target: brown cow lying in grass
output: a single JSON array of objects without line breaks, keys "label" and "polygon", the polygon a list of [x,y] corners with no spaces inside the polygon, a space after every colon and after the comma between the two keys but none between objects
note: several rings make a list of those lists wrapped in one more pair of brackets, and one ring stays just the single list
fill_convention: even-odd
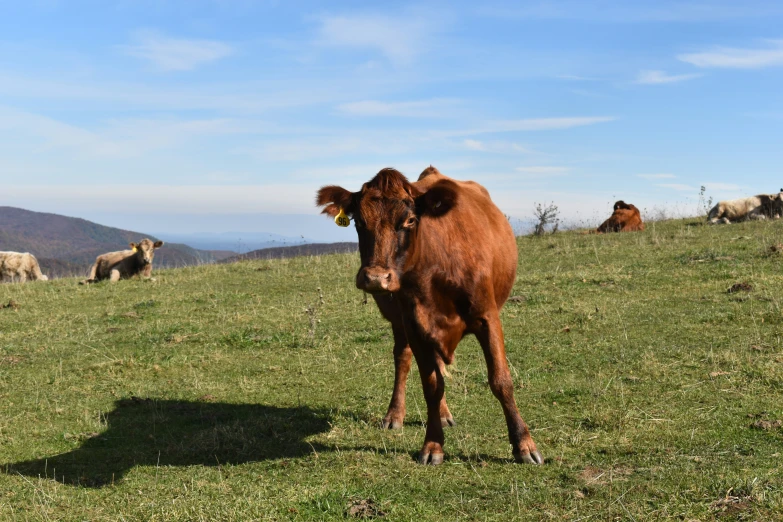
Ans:
[{"label": "brown cow lying in grass", "polygon": [[92,283],[107,279],[112,282],[133,277],[137,275],[141,278],[149,279],[151,275],[154,250],[163,246],[164,242],[160,241],[153,242],[146,238],[138,243],[130,243],[131,249],[103,254],[98,256],[95,263],[91,268],[90,277],[79,284]]},{"label": "brown cow lying in grass", "polygon": [[509,295],[515,280],[517,265],[517,245],[509,222],[491,200],[486,190],[476,183],[452,180],[430,166],[413,184],[395,169],[383,169],[356,193],[337,186],[324,186],[317,194],[317,205],[325,206],[324,213],[343,221],[347,215],[354,220],[359,242],[361,265],[356,277],[356,286],[372,295],[382,314],[391,324],[394,338],[395,390],[383,427],[401,427],[405,414],[404,390],[413,355],[418,366],[427,406],[427,425],[424,444],[418,456],[419,463],[437,465],[443,461],[444,424],[454,424],[444,399],[444,362],[450,364],[460,340],[469,333],[475,335],[481,345],[487,365],[489,387],[502,406],[514,457],[519,462],[542,464],[543,460],[516,406],[513,384],[506,357],[503,331],[499,312]]},{"label": "brown cow lying in grass", "polygon": [[17,281],[23,283],[28,280],[35,281],[39,280],[44,281],[48,280],[47,276],[42,274],[37,260],[31,253],[7,252],[0,252],[0,281],[5,282],[7,281],[12,282]]},{"label": "brown cow lying in grass", "polygon": [[598,233],[617,232],[642,231],[646,228],[642,220],[638,208],[631,204],[627,204],[621,200],[614,203],[614,211],[611,217],[602,223],[596,230]]}]

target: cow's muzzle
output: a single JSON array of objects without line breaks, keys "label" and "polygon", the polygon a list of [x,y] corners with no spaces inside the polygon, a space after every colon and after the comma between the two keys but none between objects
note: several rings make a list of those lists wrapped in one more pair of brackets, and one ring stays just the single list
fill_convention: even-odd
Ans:
[{"label": "cow's muzzle", "polygon": [[358,273],[356,279],[356,284],[357,288],[372,294],[396,292],[400,287],[399,280],[395,272],[384,268],[378,268],[364,267]]}]

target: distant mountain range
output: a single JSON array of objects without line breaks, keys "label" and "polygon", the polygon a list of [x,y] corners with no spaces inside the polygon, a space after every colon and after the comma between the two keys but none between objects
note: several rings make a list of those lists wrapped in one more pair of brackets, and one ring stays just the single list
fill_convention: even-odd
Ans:
[{"label": "distant mountain range", "polygon": [[158,237],[148,234],[104,226],[82,219],[47,213],[35,212],[13,207],[0,207],[0,251],[12,251],[29,252],[36,256],[45,274],[56,277],[86,274],[97,255],[107,252],[126,249],[130,242],[137,242],[146,237],[153,240],[162,239],[167,243],[156,252],[155,265],[161,267],[173,267],[209,263],[232,256],[235,252],[196,249],[184,244],[169,241],[167,237]]},{"label": "distant mountain range", "polygon": [[314,242],[313,240],[299,236],[295,237],[269,233],[235,232],[221,232],[222,233],[161,234],[161,236],[175,242],[186,244],[194,248],[205,250],[231,251],[237,254],[241,254],[256,250],[268,248],[291,246]]}]

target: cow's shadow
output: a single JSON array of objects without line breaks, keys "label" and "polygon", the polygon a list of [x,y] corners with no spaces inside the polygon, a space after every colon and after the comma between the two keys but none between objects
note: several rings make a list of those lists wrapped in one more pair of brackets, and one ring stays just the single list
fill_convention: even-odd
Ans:
[{"label": "cow's shadow", "polygon": [[331,449],[307,442],[308,437],[328,431],[330,427],[330,417],[325,413],[305,407],[287,408],[248,404],[236,404],[131,398],[117,401],[114,410],[106,415],[108,429],[99,434],[88,434],[81,446],[69,452],[48,457],[1,465],[6,473],[49,478],[65,484],[99,487],[119,481],[133,466],[182,466],[199,465],[212,466],[297,457]]}]

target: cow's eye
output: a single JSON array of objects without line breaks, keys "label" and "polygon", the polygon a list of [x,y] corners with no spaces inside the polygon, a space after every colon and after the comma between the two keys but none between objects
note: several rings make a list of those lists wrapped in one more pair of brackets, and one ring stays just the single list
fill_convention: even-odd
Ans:
[{"label": "cow's eye", "polygon": [[415,216],[411,216],[404,222],[403,227],[404,228],[409,228],[413,227],[416,223],[417,219]]}]

